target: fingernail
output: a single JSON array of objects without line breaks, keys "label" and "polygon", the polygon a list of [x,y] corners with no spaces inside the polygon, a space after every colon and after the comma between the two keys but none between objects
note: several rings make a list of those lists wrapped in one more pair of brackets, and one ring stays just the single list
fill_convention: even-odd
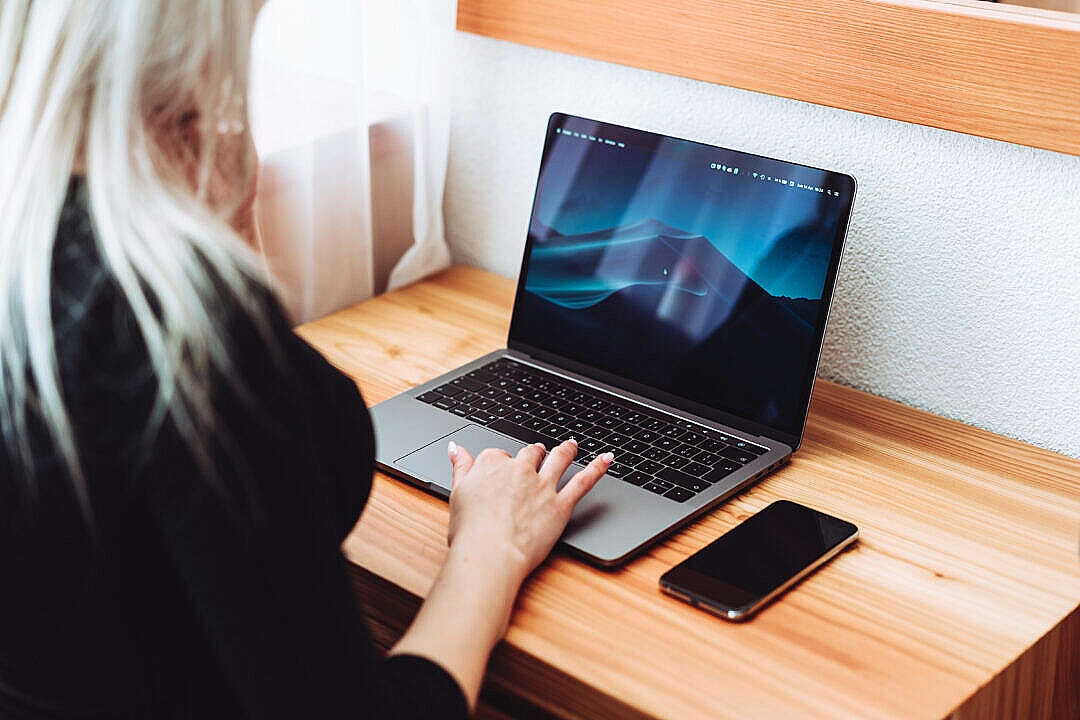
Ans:
[{"label": "fingernail", "polygon": [[611,463],[614,458],[613,452],[605,452],[601,457],[602,461],[607,463]]},{"label": "fingernail", "polygon": [[546,451],[546,447],[544,443],[538,442],[534,444],[534,445],[543,451]]},{"label": "fingernail", "polygon": [[449,441],[447,449],[449,457],[451,461],[455,461],[458,453],[458,447],[454,441]]},{"label": "fingernail", "polygon": [[575,437],[569,437],[566,442],[572,443],[577,446],[578,442]]}]

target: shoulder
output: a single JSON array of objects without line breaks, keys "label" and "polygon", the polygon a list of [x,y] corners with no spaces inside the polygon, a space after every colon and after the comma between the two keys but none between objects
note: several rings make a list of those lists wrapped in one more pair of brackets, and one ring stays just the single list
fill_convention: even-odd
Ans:
[{"label": "shoulder", "polygon": [[[159,411],[161,384],[133,306],[103,258],[83,196],[83,184],[73,180],[59,222],[53,253],[50,296],[54,347],[62,394],[81,452],[104,454],[133,451],[138,443],[154,435],[169,419]],[[287,386],[280,378],[290,376],[282,350],[293,335],[274,295],[254,280],[247,283],[243,299],[228,290],[207,264],[205,269],[214,293],[211,299],[192,297],[191,303],[203,302],[214,323],[197,337],[170,337],[170,319],[161,315],[151,288],[146,295],[164,335],[162,341],[175,347],[204,346],[213,361],[204,366],[186,365],[179,369],[205,390],[213,405],[229,404],[237,388],[223,370],[227,365],[248,384],[256,382]],[[260,388],[252,386],[246,397],[261,398]],[[279,360],[272,368],[270,358]]]}]

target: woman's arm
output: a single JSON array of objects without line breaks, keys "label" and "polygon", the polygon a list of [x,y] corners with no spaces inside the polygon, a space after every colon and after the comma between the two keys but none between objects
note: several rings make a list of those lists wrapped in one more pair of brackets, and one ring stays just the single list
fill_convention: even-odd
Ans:
[{"label": "woman's arm", "polygon": [[514,459],[501,450],[488,449],[474,460],[466,450],[451,443],[448,450],[453,467],[448,557],[416,619],[391,653],[419,655],[435,661],[455,677],[465,694],[471,708],[475,706],[489,654],[506,630],[517,592],[527,575],[546,557],[562,533],[577,502],[596,484],[614,458],[610,452],[595,458],[560,490],[556,490],[558,481],[577,454],[577,444],[572,438],[548,453],[542,444],[525,446]]}]

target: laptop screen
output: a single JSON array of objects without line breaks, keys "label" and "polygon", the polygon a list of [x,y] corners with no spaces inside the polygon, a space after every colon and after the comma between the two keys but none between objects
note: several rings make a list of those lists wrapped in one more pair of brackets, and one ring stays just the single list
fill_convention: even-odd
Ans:
[{"label": "laptop screen", "polygon": [[733,416],[796,438],[801,436],[855,184],[850,176],[556,113],[549,121],[510,336],[510,345],[538,350],[632,382],[630,389],[656,397],[650,389],[715,411],[714,420]]}]

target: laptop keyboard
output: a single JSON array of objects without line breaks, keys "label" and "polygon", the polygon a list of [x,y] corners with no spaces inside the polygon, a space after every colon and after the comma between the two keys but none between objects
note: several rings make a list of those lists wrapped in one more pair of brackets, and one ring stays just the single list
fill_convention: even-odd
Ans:
[{"label": "laptop keyboard", "polygon": [[543,442],[549,449],[572,436],[578,441],[579,451],[590,457],[610,450],[616,457],[606,474],[676,502],[684,502],[767,451],[740,438],[653,410],[644,406],[503,357],[418,396],[418,400],[528,443]]}]

